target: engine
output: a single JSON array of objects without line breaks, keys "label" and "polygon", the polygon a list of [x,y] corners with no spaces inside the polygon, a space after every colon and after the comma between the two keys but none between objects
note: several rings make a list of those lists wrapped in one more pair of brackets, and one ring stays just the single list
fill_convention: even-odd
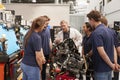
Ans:
[{"label": "engine", "polygon": [[82,70],[82,67],[84,63],[83,59],[81,59],[80,54],[78,51],[78,50],[75,44],[72,39],[67,39],[65,40],[59,44],[58,43],[55,47],[54,45],[53,51],[54,57],[53,64],[56,64],[54,65],[56,66],[53,65],[52,68],[54,66],[54,70],[56,68],[61,68],[59,69],[62,71],[57,74],[62,73],[68,72],[70,76],[72,76],[76,77],[76,75],[79,75],[81,70]]}]

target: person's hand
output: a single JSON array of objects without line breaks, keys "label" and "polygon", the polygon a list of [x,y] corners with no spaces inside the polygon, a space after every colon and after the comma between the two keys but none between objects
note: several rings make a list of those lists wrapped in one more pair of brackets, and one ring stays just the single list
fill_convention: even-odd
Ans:
[{"label": "person's hand", "polygon": [[42,71],[42,64],[39,66],[41,71]]},{"label": "person's hand", "polygon": [[73,37],[72,40],[75,41],[77,40],[77,37]]},{"label": "person's hand", "polygon": [[45,64],[46,63],[46,59],[44,57],[42,60],[42,64]]},{"label": "person's hand", "polygon": [[115,70],[114,71],[118,72],[120,68],[120,65],[116,63],[115,66]]},{"label": "person's hand", "polygon": [[56,40],[55,38],[55,43],[58,44],[62,41],[60,40],[62,39],[58,38]]},{"label": "person's hand", "polygon": [[118,63],[118,67],[120,70],[120,65]]},{"label": "person's hand", "polygon": [[90,57],[89,54],[86,54],[86,58],[89,58]]},{"label": "person's hand", "polygon": [[42,65],[42,60],[41,58],[39,68],[42,72],[42,67],[43,63]]},{"label": "person's hand", "polygon": [[112,64],[111,66],[112,70],[115,70],[116,68],[115,64]]},{"label": "person's hand", "polygon": [[41,62],[40,67],[39,65],[41,72],[42,70],[42,65],[46,63],[46,61],[44,57],[42,59],[41,57],[40,64]]}]

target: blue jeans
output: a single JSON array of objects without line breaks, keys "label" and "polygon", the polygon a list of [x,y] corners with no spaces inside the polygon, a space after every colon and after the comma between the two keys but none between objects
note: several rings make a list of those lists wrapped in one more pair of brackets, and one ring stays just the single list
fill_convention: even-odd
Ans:
[{"label": "blue jeans", "polygon": [[21,63],[21,67],[23,74],[23,79],[21,80],[40,80],[40,71],[39,67],[35,67],[27,65],[23,63]]},{"label": "blue jeans", "polygon": [[94,74],[95,77],[95,80],[112,80],[112,71],[108,71],[110,72],[95,72],[95,76]]}]

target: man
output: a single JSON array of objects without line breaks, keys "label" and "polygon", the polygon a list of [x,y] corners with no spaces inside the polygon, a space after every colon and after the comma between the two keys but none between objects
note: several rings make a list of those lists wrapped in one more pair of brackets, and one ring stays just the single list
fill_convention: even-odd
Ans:
[{"label": "man", "polygon": [[82,34],[81,36],[80,32],[73,28],[69,27],[67,21],[63,20],[60,22],[60,23],[62,30],[63,31],[61,31],[56,35],[55,42],[58,43],[59,43],[68,38],[74,39],[73,40],[75,43],[78,49],[81,47],[82,39]]},{"label": "man", "polygon": [[95,28],[95,29],[92,34],[92,46],[93,56],[92,54],[94,64],[95,78],[95,80],[112,80],[112,75],[111,77],[112,70],[118,69],[117,65],[114,65],[117,63],[116,58],[115,56],[114,58],[114,54],[116,50],[115,49],[114,43],[114,39],[111,33],[111,31],[102,24],[101,23],[100,18],[101,20],[101,16],[100,12],[94,10],[92,11],[91,12],[87,14],[87,16],[92,27]]},{"label": "man", "polygon": [[[74,42],[76,46],[79,51],[80,52],[81,52],[80,47],[81,49],[82,37],[82,36],[79,31],[78,31],[74,28],[72,28],[68,26],[68,22],[64,20],[63,19],[60,23],[60,25],[62,29],[63,30],[57,33],[59,34],[57,34],[55,39],[55,43],[59,43],[66,39],[70,38],[73,39]],[[81,74],[80,75],[80,79],[82,79],[83,78]],[[80,54],[81,56],[83,55],[81,54]]]},{"label": "man", "polygon": [[48,62],[50,52],[52,48],[52,44],[51,40],[50,31],[48,28],[48,26],[50,19],[49,17],[45,15],[44,17],[46,18],[46,26],[45,26],[43,31],[38,34],[41,36],[42,40],[42,45],[43,51],[46,61],[45,65],[44,63],[43,65],[42,74],[42,80],[46,80],[46,68],[47,60]]},{"label": "man", "polygon": [[[117,52],[116,58],[117,56],[118,58],[117,59],[119,64],[120,62],[120,56],[119,58],[120,54],[119,56],[120,52],[120,45],[119,41],[117,37],[117,35],[114,30],[113,30],[109,28],[113,34],[115,47]],[[103,16],[102,15],[101,22],[107,27],[108,27],[108,23],[107,19]],[[119,80],[119,72],[118,71],[114,71],[114,76],[113,80]]]}]

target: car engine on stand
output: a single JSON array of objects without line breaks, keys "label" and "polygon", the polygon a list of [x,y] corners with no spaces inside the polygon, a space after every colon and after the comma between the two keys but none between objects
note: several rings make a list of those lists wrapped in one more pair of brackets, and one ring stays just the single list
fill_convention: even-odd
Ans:
[{"label": "car engine on stand", "polygon": [[70,39],[67,39],[60,43],[61,44],[53,45],[52,55],[51,53],[52,57],[51,55],[51,61],[49,65],[50,67],[50,71],[49,69],[50,73],[50,77],[51,79],[49,80],[59,80],[66,76],[68,77],[64,78],[65,79],[69,78],[70,79],[79,79],[79,78],[83,71],[83,67],[84,61],[80,56],[80,53],[79,53],[77,48],[75,44],[72,39],[68,38]]}]

